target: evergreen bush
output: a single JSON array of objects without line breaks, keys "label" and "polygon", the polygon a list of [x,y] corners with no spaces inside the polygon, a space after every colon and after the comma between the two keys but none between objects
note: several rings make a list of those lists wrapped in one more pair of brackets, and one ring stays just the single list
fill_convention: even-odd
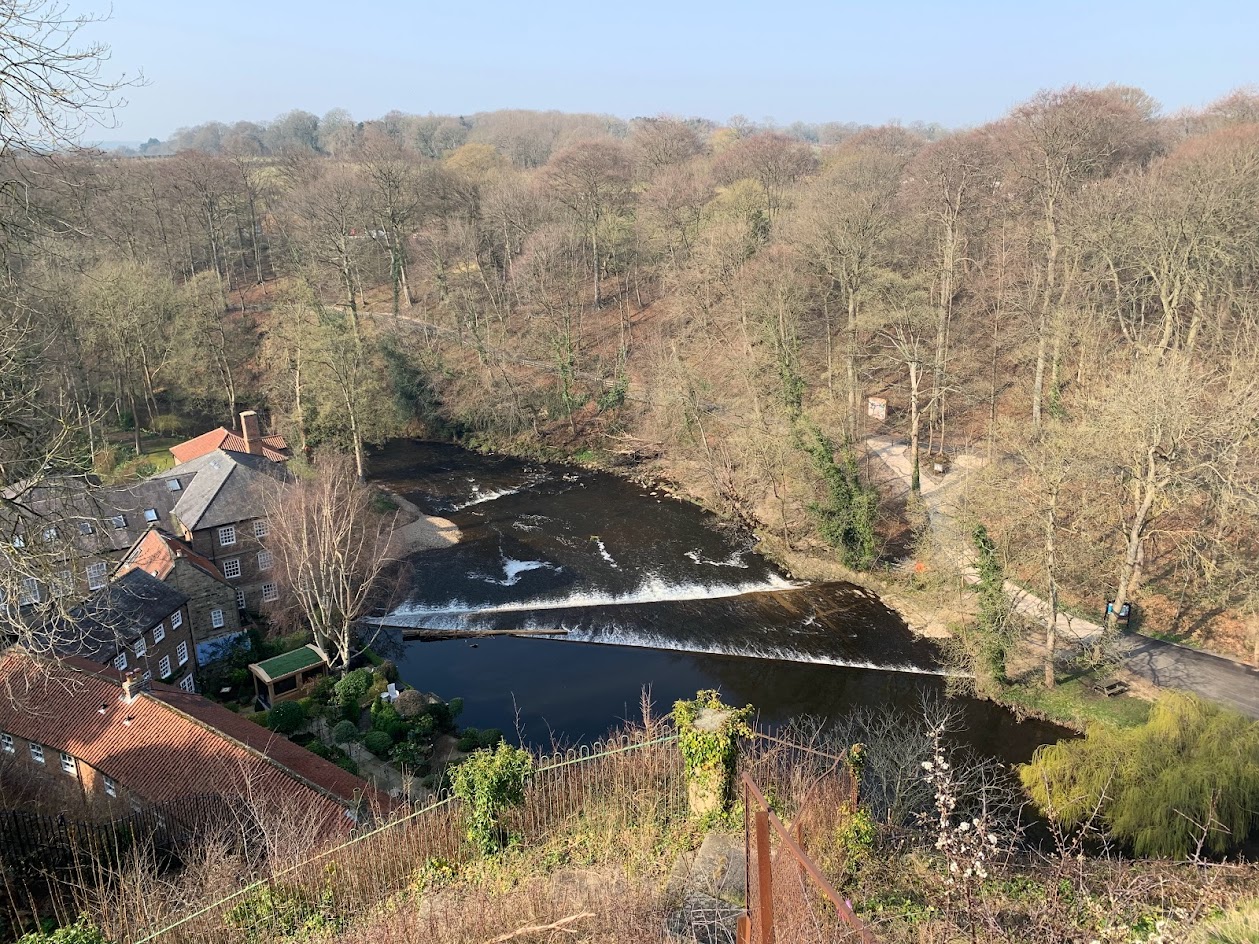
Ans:
[{"label": "evergreen bush", "polygon": [[267,727],[281,734],[288,735],[295,733],[306,722],[306,712],[300,703],[295,701],[282,701],[275,704],[270,711],[267,721]]},{"label": "evergreen bush", "polygon": [[383,758],[388,755],[393,745],[393,738],[385,731],[373,730],[366,733],[362,740],[363,745],[374,754]]},{"label": "evergreen bush", "polygon": [[331,734],[334,741],[342,744],[357,740],[359,733],[357,725],[347,720],[340,720],[333,728]]}]

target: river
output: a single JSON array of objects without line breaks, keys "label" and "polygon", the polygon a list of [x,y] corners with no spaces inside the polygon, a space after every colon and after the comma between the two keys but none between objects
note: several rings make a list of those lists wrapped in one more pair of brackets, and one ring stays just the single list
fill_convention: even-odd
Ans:
[{"label": "river", "polygon": [[[946,671],[935,644],[914,635],[875,594],[847,582],[795,582],[756,550],[753,538],[696,506],[609,474],[479,454],[446,444],[399,440],[372,454],[370,475],[426,511],[452,519],[463,532],[459,545],[412,554],[412,578],[404,600],[386,617],[389,626],[414,628],[563,630],[562,638],[497,637],[405,643],[397,664],[403,679],[418,688],[465,700],[461,725],[500,728],[534,744],[589,742],[624,720],[637,718],[641,690],[647,685],[659,711],[703,688],[719,688],[728,703],[755,705],[763,722],[774,724],[803,713],[829,718],[861,706],[893,705],[907,712],[918,710],[923,695],[944,697]],[[1035,721],[1019,722],[1007,711],[984,700],[955,698],[966,728],[958,737],[983,753],[1011,763],[1026,760],[1037,745],[1062,737],[1062,729]]]}]

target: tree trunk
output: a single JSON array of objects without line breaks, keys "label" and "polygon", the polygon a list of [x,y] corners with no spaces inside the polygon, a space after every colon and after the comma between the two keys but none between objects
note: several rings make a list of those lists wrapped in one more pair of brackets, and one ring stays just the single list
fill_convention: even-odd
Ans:
[{"label": "tree trunk", "polygon": [[1058,586],[1056,580],[1056,529],[1057,508],[1060,485],[1056,482],[1050,490],[1048,507],[1045,522],[1045,542],[1047,581],[1047,598],[1049,605],[1049,616],[1046,628],[1046,653],[1044,669],[1045,686],[1052,689],[1055,684],[1056,623],[1058,616]]},{"label": "tree trunk", "polygon": [[1104,627],[1105,634],[1110,637],[1117,634],[1118,616],[1131,594],[1135,577],[1140,563],[1142,544],[1147,520],[1158,491],[1156,450],[1152,447],[1148,450],[1147,471],[1141,483],[1142,497],[1128,532],[1125,558],[1121,569],[1112,612],[1107,614]]}]

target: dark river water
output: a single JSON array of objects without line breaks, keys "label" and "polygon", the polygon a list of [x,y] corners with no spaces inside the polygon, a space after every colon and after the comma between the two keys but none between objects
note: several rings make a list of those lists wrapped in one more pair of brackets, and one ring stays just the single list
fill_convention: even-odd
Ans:
[{"label": "dark river water", "polygon": [[[460,545],[412,555],[413,579],[407,599],[385,618],[390,626],[435,629],[542,629],[567,631],[558,638],[501,637],[405,643],[397,662],[403,679],[421,689],[466,701],[461,724],[517,731],[531,744],[588,742],[637,714],[644,685],[661,712],[702,688],[719,688],[728,702],[755,705],[763,721],[777,724],[802,713],[831,718],[858,707],[893,705],[916,712],[924,694],[942,696],[946,680],[935,646],[911,634],[898,615],[863,588],[843,582],[812,584],[793,581],[755,550],[754,541],[696,506],[602,473],[480,455],[450,445],[405,441],[387,445],[371,458],[371,475],[426,511],[452,519],[464,533]],[[959,737],[983,753],[1011,762],[1026,760],[1037,745],[1063,736],[1059,727],[1020,721],[992,703],[963,698],[954,700],[967,728]]]}]

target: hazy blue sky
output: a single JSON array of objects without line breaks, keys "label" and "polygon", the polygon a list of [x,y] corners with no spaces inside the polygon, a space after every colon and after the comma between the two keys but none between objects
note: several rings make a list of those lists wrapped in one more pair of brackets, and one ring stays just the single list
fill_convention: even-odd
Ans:
[{"label": "hazy blue sky", "polygon": [[[1042,87],[1117,82],[1141,86],[1170,110],[1206,103],[1241,85],[1259,82],[1259,4],[1252,0],[1004,2],[802,2],[541,0],[300,2],[289,0],[113,0],[113,19],[90,32],[113,46],[115,70],[143,70],[151,85],[131,92],[116,129],[100,133],[103,139],[142,139],[208,120],[264,120],[295,107],[318,113],[344,106],[361,120],[393,110],[462,114],[507,107],[609,112],[626,118],[663,112],[723,119],[738,113],[754,119],[869,122],[927,120],[952,126],[978,123],[998,116]],[[75,12],[105,8],[104,0],[70,0]]]}]

